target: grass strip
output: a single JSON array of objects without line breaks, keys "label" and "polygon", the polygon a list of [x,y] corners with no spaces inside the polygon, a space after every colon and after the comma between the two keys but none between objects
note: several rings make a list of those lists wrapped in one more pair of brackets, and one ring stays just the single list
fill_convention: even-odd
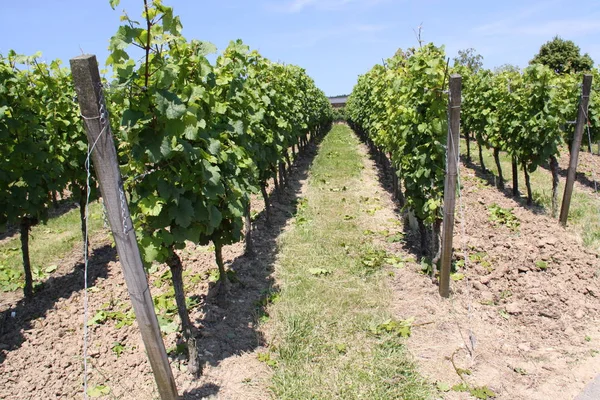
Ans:
[{"label": "grass strip", "polygon": [[270,317],[263,327],[270,340],[269,352],[258,357],[273,367],[272,389],[277,399],[424,399],[429,397],[431,388],[418,373],[405,348],[403,338],[396,332],[388,332],[376,328],[393,318],[390,310],[391,290],[383,263],[374,263],[369,256],[379,251],[363,233],[366,228],[370,228],[368,215],[360,212],[360,190],[365,183],[363,156],[358,151],[358,139],[346,125],[336,125],[323,141],[311,168],[306,196],[299,200],[295,226],[281,237],[278,265],[275,273],[281,289],[274,302],[266,310]]},{"label": "grass strip", "polygon": [[[82,252],[83,244],[79,209],[75,208],[59,216],[49,219],[46,224],[39,224],[31,228],[30,239],[30,252],[32,271],[35,280],[39,281],[44,279],[49,272],[55,270],[55,265],[71,251],[75,245],[79,245]],[[23,286],[24,282],[20,238],[18,233],[11,238],[4,241],[0,245],[0,291],[13,291]],[[97,201],[89,206],[90,216],[88,226],[90,238],[103,228],[102,207]]]}]

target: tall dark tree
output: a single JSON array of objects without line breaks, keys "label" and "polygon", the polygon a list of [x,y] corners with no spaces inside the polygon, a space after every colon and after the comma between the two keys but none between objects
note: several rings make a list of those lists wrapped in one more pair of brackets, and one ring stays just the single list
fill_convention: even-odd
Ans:
[{"label": "tall dark tree", "polygon": [[542,45],[539,51],[530,62],[530,64],[542,64],[547,66],[559,74],[574,72],[587,71],[592,69],[593,65],[593,61],[587,53],[581,55],[579,47],[572,40],[565,40],[556,35],[552,40]]}]

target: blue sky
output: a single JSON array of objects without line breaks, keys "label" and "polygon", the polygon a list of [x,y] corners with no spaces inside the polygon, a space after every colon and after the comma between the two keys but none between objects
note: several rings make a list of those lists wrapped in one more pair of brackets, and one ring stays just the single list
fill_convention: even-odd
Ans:
[{"label": "blue sky", "polygon": [[[447,56],[454,57],[459,49],[474,47],[484,58],[484,67],[492,68],[507,63],[525,66],[542,44],[556,35],[572,40],[598,64],[600,60],[600,0],[495,1],[399,0],[238,0],[205,1],[196,0],[164,0],[181,17],[186,37],[210,41],[222,50],[230,40],[239,38],[270,59],[299,65],[305,68],[327,95],[350,93],[359,74],[365,73],[376,63],[393,55],[396,50],[417,45],[414,30],[421,25],[423,40],[446,46]],[[132,17],[141,15],[143,0],[123,0],[116,10],[111,9],[107,0],[0,0],[0,53],[6,53],[10,48],[27,55],[40,50],[46,60],[61,58],[68,66],[68,59],[83,52],[96,54],[102,65],[106,59],[108,42],[120,23],[119,18],[123,9]]]}]

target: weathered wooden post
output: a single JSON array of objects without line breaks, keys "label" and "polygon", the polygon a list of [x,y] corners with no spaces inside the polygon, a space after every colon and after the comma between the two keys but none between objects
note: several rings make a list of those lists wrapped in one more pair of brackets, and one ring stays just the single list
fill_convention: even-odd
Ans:
[{"label": "weathered wooden post", "polygon": [[143,266],[124,191],[103,93],[96,57],[92,55],[81,55],[70,60],[73,80],[90,146],[92,157],[108,219],[115,242],[136,318],[154,375],[161,399],[166,400],[178,400],[178,394],[159,327],[145,272]]},{"label": "weathered wooden post", "polygon": [[559,220],[562,226],[566,226],[567,222],[570,205],[576,174],[579,152],[581,146],[584,128],[587,121],[587,116],[592,80],[592,74],[585,74],[583,79],[582,94],[579,105],[575,132],[571,149],[570,159],[565,187]]},{"label": "weathered wooden post", "polygon": [[442,297],[449,298],[449,286],[452,257],[454,219],[457,178],[457,160],[459,152],[460,128],[461,86],[461,75],[454,74],[450,76],[449,87],[448,116],[449,114],[447,144],[447,163],[444,192],[444,209],[442,239],[442,245],[439,292]]}]

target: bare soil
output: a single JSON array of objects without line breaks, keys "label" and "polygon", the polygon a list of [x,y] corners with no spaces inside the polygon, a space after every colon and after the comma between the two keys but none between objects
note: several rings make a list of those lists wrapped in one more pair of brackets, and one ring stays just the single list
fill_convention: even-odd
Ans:
[{"label": "bare soil", "polygon": [[[415,325],[407,345],[425,374],[432,382],[452,386],[464,381],[471,387],[486,387],[494,391],[499,399],[573,399],[600,371],[600,263],[597,253],[583,247],[581,239],[542,213],[539,208],[528,208],[478,178],[480,171],[462,167],[462,199],[458,204],[454,238],[455,262],[465,260],[465,266],[459,270],[465,278],[451,282],[452,296],[447,300],[438,296],[438,288],[429,277],[421,273],[421,264],[408,261],[406,268],[397,270],[394,281],[396,313],[399,319],[415,317]],[[511,210],[521,223],[516,231],[491,221],[489,207],[492,203]],[[413,259],[419,258],[410,245],[419,239],[410,235],[407,244],[387,245],[389,250]],[[440,392],[439,397],[446,399],[474,399],[467,392]],[[597,156],[583,154],[583,164],[593,168]],[[389,196],[384,196],[389,209],[393,207]]]},{"label": "bare soil", "polygon": [[[599,155],[586,151],[579,152],[576,180],[579,189],[589,192],[595,192],[600,190],[600,155]],[[570,156],[568,151],[566,148],[561,151],[561,155],[559,160],[560,168],[559,172],[562,178],[566,179]]]}]

